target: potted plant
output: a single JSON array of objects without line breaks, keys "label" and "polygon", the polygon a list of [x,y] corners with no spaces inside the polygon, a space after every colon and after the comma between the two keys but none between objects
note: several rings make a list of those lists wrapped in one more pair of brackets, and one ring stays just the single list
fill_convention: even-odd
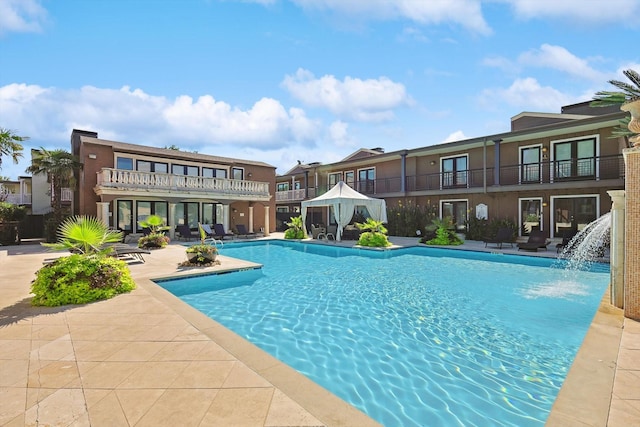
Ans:
[{"label": "potted plant", "polygon": [[212,264],[216,259],[218,251],[215,245],[207,242],[206,241],[207,234],[200,223],[198,223],[198,227],[200,236],[200,243],[191,246],[186,249],[187,259],[190,264],[203,265]]},{"label": "potted plant", "polygon": [[170,228],[164,224],[164,220],[158,215],[150,215],[144,220],[139,222],[139,225],[143,228],[147,228],[150,230],[149,234],[141,237],[138,241],[138,247],[147,249],[152,248],[163,248],[170,242],[170,238],[164,234]]}]

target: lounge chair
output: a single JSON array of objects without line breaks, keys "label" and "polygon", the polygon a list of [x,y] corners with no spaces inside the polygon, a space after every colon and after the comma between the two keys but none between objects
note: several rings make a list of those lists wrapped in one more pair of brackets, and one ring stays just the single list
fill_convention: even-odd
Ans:
[{"label": "lounge chair", "polygon": [[509,243],[513,248],[513,230],[507,227],[503,227],[499,229],[494,237],[490,237],[483,239],[484,243],[486,248],[488,244],[495,244],[499,249],[503,249],[502,248],[503,243]]},{"label": "lounge chair", "polygon": [[150,254],[150,251],[136,247],[131,246],[126,244],[114,244],[109,246],[112,250],[110,255],[120,259],[127,259],[127,258],[144,263],[145,261],[142,254]]},{"label": "lounge chair", "polygon": [[215,233],[211,228],[209,224],[201,224],[201,226],[207,236],[213,238],[215,235]]},{"label": "lounge chair", "polygon": [[199,237],[199,236],[193,233],[188,225],[184,224],[182,225],[178,225],[177,228],[178,233],[180,234],[180,238],[187,240],[196,239],[200,238]]},{"label": "lounge chair", "polygon": [[518,243],[518,250],[536,251],[540,248],[547,250],[547,245],[551,242],[546,237],[542,231],[538,230],[532,230],[530,234],[527,242]]},{"label": "lounge chair", "polygon": [[328,226],[326,230],[326,231],[319,233],[318,238],[318,239],[323,240],[327,240],[327,241],[331,240],[335,241],[335,235],[337,232],[337,226]]},{"label": "lounge chair", "polygon": [[247,238],[252,237],[256,237],[256,233],[252,232],[248,232],[244,224],[237,224],[236,227],[238,237],[242,237]]},{"label": "lounge chair", "polygon": [[227,233],[224,228],[223,224],[214,224],[214,235],[211,237],[217,238],[215,239],[223,240],[228,237],[229,238],[233,239],[235,235],[231,233]]}]

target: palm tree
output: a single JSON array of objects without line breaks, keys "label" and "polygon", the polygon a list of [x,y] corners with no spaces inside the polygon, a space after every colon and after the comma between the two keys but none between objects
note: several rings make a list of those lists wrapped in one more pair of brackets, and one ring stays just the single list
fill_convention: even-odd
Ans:
[{"label": "palm tree", "polygon": [[58,236],[59,238],[57,243],[43,243],[43,245],[54,250],[68,250],[86,255],[106,253],[111,250],[108,246],[109,243],[116,243],[122,241],[122,232],[109,229],[106,224],[94,217],[80,216],[75,216],[69,218],[62,223],[58,230]]},{"label": "palm tree", "polygon": [[76,156],[62,149],[48,150],[42,148],[39,150],[32,150],[32,165],[26,169],[26,173],[39,174],[47,174],[47,181],[52,185],[52,198],[51,205],[55,214],[61,215],[63,210],[62,207],[61,193],[63,188],[73,187],[75,183],[74,173],[83,167]]},{"label": "palm tree", "polygon": [[11,157],[14,163],[18,164],[18,159],[23,156],[21,152],[23,149],[21,142],[28,140],[28,137],[24,137],[16,135],[13,131],[0,127],[0,168],[2,164],[2,156],[6,155]]},{"label": "palm tree", "polygon": [[[633,100],[640,99],[640,74],[632,69],[623,71],[623,73],[632,83],[615,80],[610,80],[607,82],[621,90],[617,91],[598,91],[594,96],[590,106],[595,107],[620,106],[625,103]],[[618,126],[613,131],[611,136],[615,138],[622,137],[627,141],[627,145],[630,146],[629,138],[636,135],[628,129],[628,125],[631,119],[630,116],[621,119]]]}]

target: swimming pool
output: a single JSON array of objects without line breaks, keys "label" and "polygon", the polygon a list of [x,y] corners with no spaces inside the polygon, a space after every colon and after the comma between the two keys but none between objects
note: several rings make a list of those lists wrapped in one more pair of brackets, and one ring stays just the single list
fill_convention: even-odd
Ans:
[{"label": "swimming pool", "polygon": [[542,426],[593,317],[609,281],[608,266],[597,266],[596,271],[570,272],[550,267],[554,260],[512,255],[498,255],[429,248],[411,248],[380,252],[281,241],[225,244],[222,254],[263,264],[263,269],[159,282],[161,286],[387,426]]}]

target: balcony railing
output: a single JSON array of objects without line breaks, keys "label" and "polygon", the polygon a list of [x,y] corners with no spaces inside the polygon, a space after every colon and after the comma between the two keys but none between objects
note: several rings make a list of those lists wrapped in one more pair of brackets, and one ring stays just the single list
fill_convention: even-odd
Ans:
[{"label": "balcony railing", "polygon": [[0,193],[0,201],[3,200],[8,203],[12,204],[21,205],[26,205],[32,203],[32,194],[22,194],[4,193]]},{"label": "balcony railing", "polygon": [[256,196],[269,197],[269,183],[265,182],[216,178],[148,172],[104,168],[97,173],[97,183],[100,188],[127,189],[132,190],[139,189],[172,192],[193,192],[222,194],[232,196]]},{"label": "balcony railing", "polygon": [[[307,197],[307,191],[304,189],[297,189],[293,190],[276,191],[276,202],[293,202],[305,200]],[[308,197],[312,198],[316,197],[316,193],[315,188],[308,188]]]},{"label": "balcony railing", "polygon": [[62,188],[61,191],[61,201],[64,202],[71,202],[73,199],[73,190],[69,188]]}]

